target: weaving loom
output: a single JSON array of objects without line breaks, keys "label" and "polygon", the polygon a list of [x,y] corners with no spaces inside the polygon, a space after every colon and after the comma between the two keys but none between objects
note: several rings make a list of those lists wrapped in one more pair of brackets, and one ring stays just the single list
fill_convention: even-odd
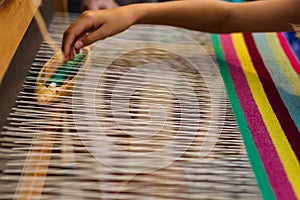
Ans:
[{"label": "weaving loom", "polygon": [[[181,36],[187,34],[203,44],[212,52],[210,35],[178,29],[172,29],[157,27],[135,27],[130,31],[98,44],[92,47],[90,72],[80,72],[73,96],[62,96],[58,103],[41,106],[36,100],[34,93],[36,78],[44,64],[50,59],[53,53],[46,44],[42,45],[30,70],[30,74],[24,84],[24,89],[19,95],[17,103],[10,115],[8,125],[4,127],[2,144],[8,161],[1,177],[2,185],[1,192],[8,198],[16,197],[17,199],[30,198],[51,199],[59,197],[81,199],[95,198],[110,199],[138,199],[142,198],[163,199],[202,199],[215,197],[217,199],[239,197],[255,198],[260,196],[259,192],[232,115],[221,78],[212,60],[202,50],[196,54],[199,45],[192,45],[189,38]],[[109,146],[101,144],[101,149],[108,157],[99,161],[93,146],[93,140],[100,144],[103,136],[93,137],[93,130],[99,132],[88,107],[89,103],[89,95],[94,88],[96,92],[96,116],[104,132],[108,133],[115,145],[126,150],[125,154],[120,151],[116,156]],[[168,155],[147,155],[153,166],[147,159],[130,157],[141,152],[149,152],[160,149],[168,144],[182,122],[181,133],[187,132],[186,138],[177,134],[175,154],[185,151],[183,155],[168,160]],[[140,86],[129,96],[130,120],[123,116],[121,112],[111,113],[113,105],[109,103],[112,99],[112,92],[120,93],[127,98],[131,87]],[[56,42],[61,41],[62,32],[70,22],[63,14],[56,14],[49,31]],[[150,138],[141,135],[141,140],[136,140],[134,129],[128,135],[124,130],[131,131],[129,120],[141,125],[135,129],[151,134],[159,128],[163,130]],[[203,71],[200,75],[189,62],[177,55],[179,50],[186,53],[191,61],[199,60]],[[197,89],[195,94],[188,92],[189,85],[177,82],[183,78],[175,74],[174,68]],[[199,114],[192,111],[188,102],[201,101]],[[116,99],[112,101],[116,107],[123,104]],[[151,110],[153,123],[149,124],[148,114]],[[193,133],[198,123],[201,125],[195,136]],[[164,118],[168,119],[162,128],[160,122]],[[120,54],[121,47],[124,47],[127,53]],[[103,67],[113,58],[113,62],[105,68]],[[124,74],[128,74],[127,79],[120,79]],[[143,85],[145,78],[151,84]],[[118,91],[112,89],[120,84]],[[167,72],[161,66],[169,67]],[[155,105],[160,105],[159,110],[155,109]],[[102,76],[99,82],[94,80]],[[172,46],[171,41],[177,41]],[[184,46],[186,50],[180,50]],[[193,100],[193,94],[197,99]]]},{"label": "weaving loom", "polygon": [[[295,148],[300,146],[297,139],[299,116],[296,109],[299,103],[297,89],[299,64],[281,33],[276,34],[214,35],[211,40],[211,35],[177,28],[139,25],[111,38],[92,45],[89,56],[90,66],[86,69],[80,68],[75,83],[71,88],[73,95],[60,95],[56,102],[40,105],[34,91],[39,87],[36,83],[42,68],[52,57],[54,53],[47,43],[43,42],[30,67],[26,79],[3,128],[0,139],[1,143],[0,154],[4,162],[0,176],[0,199],[196,199],[290,199],[299,199],[299,162],[295,156],[300,152]],[[49,32],[55,41],[60,44],[63,31],[78,16],[64,13],[56,13],[50,25]],[[270,93],[274,98],[260,100],[263,89],[256,81],[263,81],[264,89],[271,87]],[[252,60],[258,73],[246,70],[244,61]],[[255,102],[251,97],[244,74],[248,79]],[[270,71],[271,77],[264,71],[258,68],[265,65]],[[277,103],[270,108],[265,105],[272,100]],[[270,80],[280,80],[278,84],[268,84]],[[271,127],[268,120],[270,115],[275,118],[270,121],[275,128]],[[218,60],[220,71],[212,60]],[[286,67],[280,62],[293,63]],[[245,52],[249,48],[251,60]],[[261,114],[257,114],[256,101]],[[282,74],[275,73],[280,67]],[[275,136],[277,132],[281,133],[280,138]],[[288,140],[282,139],[286,133]],[[279,67],[273,70],[273,64]],[[261,139],[257,134],[264,134]],[[288,150],[286,155],[282,150]],[[281,53],[269,54],[276,51]]]}]

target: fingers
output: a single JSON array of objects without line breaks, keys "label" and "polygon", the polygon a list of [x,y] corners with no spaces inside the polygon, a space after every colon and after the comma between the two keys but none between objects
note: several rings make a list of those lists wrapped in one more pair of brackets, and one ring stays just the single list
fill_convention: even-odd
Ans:
[{"label": "fingers", "polygon": [[85,11],[65,32],[63,38],[62,44],[62,48],[65,57],[65,61],[69,60],[74,58],[74,49],[78,53],[80,49],[93,43],[99,40],[101,40],[121,32],[125,30],[132,25],[136,21],[135,19],[134,10],[128,10],[120,7],[112,9],[100,11]]},{"label": "fingers", "polygon": [[87,34],[76,41],[74,46],[75,46],[76,49],[80,49],[93,43],[99,40],[105,39],[105,38],[109,36],[108,31],[107,33],[106,28],[104,24],[103,26],[102,26],[94,31],[88,34]]},{"label": "fingers", "polygon": [[86,45],[81,42],[81,38],[84,38],[87,33],[88,32],[90,32],[94,31],[94,27],[98,27],[94,23],[93,25],[92,18],[89,13],[83,13],[81,17],[74,22],[64,33],[62,43],[62,50],[64,54],[65,60],[65,61],[74,59],[74,50],[78,53],[80,49]]},{"label": "fingers", "polygon": [[76,39],[76,35],[70,26],[64,33],[62,43],[62,50],[64,54],[65,61],[72,60],[72,59],[74,56],[73,48],[74,44],[74,42]]},{"label": "fingers", "polygon": [[65,32],[63,37],[62,46],[62,50],[64,54],[64,61],[66,61],[70,60],[72,49],[74,39],[74,35],[71,35],[67,32]]}]

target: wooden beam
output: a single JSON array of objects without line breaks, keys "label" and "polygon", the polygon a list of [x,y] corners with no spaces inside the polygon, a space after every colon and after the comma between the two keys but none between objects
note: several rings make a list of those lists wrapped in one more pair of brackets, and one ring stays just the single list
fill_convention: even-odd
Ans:
[{"label": "wooden beam", "polygon": [[9,65],[23,37],[37,9],[40,4],[41,0],[32,1],[26,0],[27,1],[21,0],[9,0],[0,5],[0,30],[1,28],[0,37],[0,53],[1,57],[0,62],[0,85]]}]

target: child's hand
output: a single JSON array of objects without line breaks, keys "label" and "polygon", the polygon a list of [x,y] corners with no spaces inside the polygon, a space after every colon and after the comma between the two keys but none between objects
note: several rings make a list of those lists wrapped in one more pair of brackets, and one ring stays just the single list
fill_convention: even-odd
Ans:
[{"label": "child's hand", "polygon": [[120,7],[112,9],[95,11],[86,11],[67,29],[64,33],[62,44],[62,48],[65,57],[65,61],[74,59],[74,54],[73,47],[77,53],[85,46],[89,45],[92,43],[110,36],[114,35],[123,31],[129,27],[137,21],[137,13],[134,9],[134,6],[125,6],[128,8]]}]

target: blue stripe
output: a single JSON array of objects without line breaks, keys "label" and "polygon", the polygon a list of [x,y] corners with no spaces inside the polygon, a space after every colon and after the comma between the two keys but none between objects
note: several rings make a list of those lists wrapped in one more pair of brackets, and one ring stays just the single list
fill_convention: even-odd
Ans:
[{"label": "blue stripe", "polygon": [[300,128],[300,102],[297,96],[295,95],[293,90],[287,78],[282,71],[275,58],[269,45],[264,33],[257,33],[253,34],[256,45],[269,72],[282,99],[292,118],[299,132]]}]

